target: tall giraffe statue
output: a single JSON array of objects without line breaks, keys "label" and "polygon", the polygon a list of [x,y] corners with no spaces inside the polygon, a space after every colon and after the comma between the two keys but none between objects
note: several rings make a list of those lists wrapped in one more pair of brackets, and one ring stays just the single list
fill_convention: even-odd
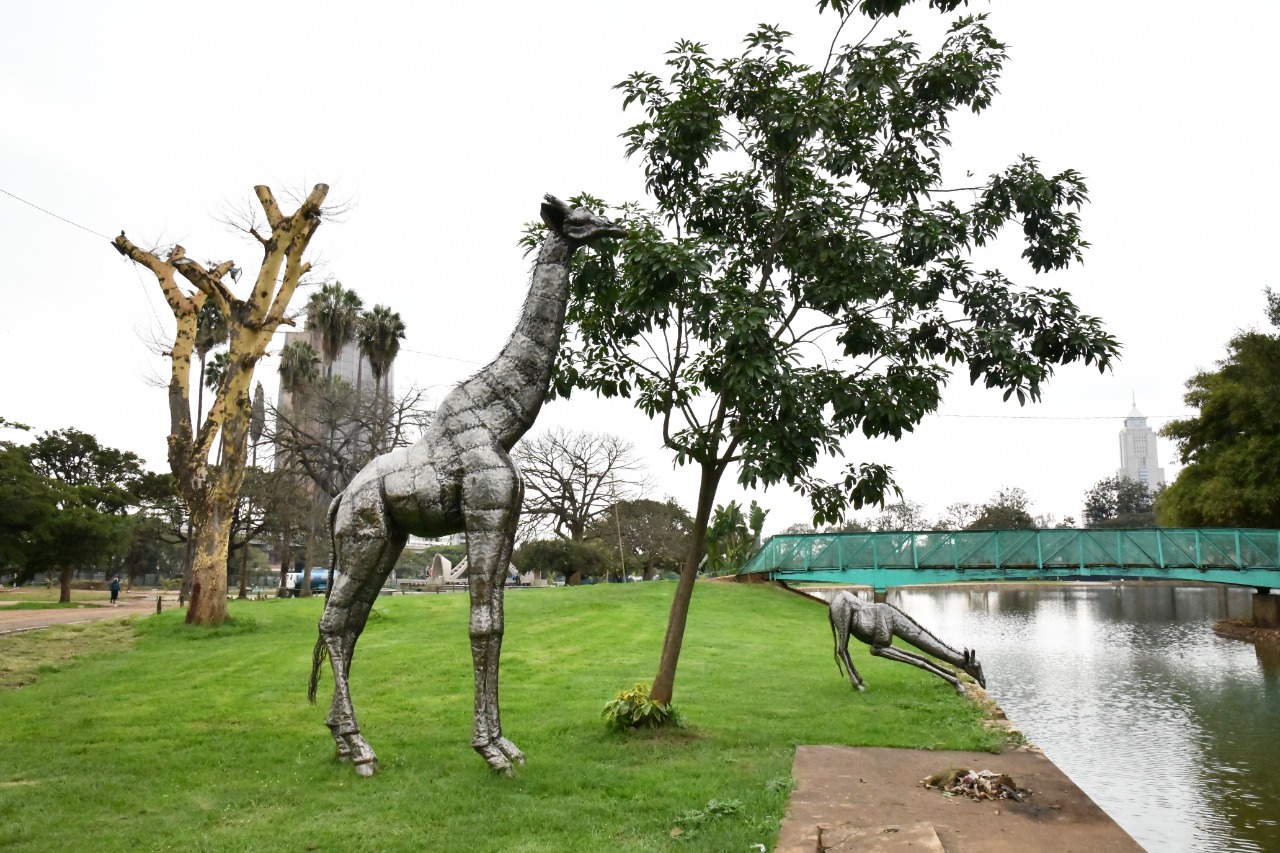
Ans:
[{"label": "tall giraffe statue", "polygon": [[524,763],[524,754],[502,734],[498,698],[499,660],[504,627],[503,591],[524,491],[521,476],[508,452],[533,424],[548,391],[564,327],[572,255],[578,247],[599,239],[621,237],[625,231],[606,218],[547,195],[540,211],[549,231],[540,248],[520,319],[498,358],[447,394],[426,433],[414,444],[374,458],[331,503],[328,520],[334,553],[333,575],[313,657],[309,696],[314,703],[321,664],[328,654],[336,686],[326,723],[336,741],[339,758],[350,758],[358,775],[369,776],[376,771],[376,755],[360,732],[351,699],[348,679],[354,649],[370,611],[410,534],[433,538],[465,531],[468,551],[470,604],[469,630],[475,678],[474,748],[494,770],[510,775],[513,762]]},{"label": "tall giraffe statue", "polygon": [[872,655],[910,664],[938,676],[953,686],[962,696],[965,692],[963,684],[956,674],[922,655],[892,646],[892,640],[896,637],[937,658],[961,668],[985,688],[985,677],[980,663],[972,649],[957,650],[942,641],[901,610],[887,603],[867,603],[848,591],[840,591],[830,603],[829,617],[835,642],[835,656],[838,668],[846,665],[852,685],[859,691],[865,690],[864,682],[854,667],[848,651],[848,643],[851,635],[869,646]]}]

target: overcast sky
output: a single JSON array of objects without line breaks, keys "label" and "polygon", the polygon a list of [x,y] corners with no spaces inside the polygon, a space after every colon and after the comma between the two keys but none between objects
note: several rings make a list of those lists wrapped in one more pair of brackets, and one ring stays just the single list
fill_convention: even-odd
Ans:
[{"label": "overcast sky", "polygon": [[[525,291],[529,266],[515,242],[545,193],[589,192],[616,202],[643,198],[639,163],[625,161],[619,134],[639,113],[624,113],[613,85],[633,70],[660,71],[664,54],[679,37],[703,41],[714,56],[732,53],[757,22],[776,23],[795,33],[799,57],[819,63],[837,22],[806,0],[489,3],[28,3],[0,0],[0,289],[0,416],[44,430],[74,425],[165,470],[166,401],[154,380],[168,369],[145,340],[171,335],[172,321],[153,277],[120,258],[105,238],[124,229],[138,244],[181,242],[194,258],[234,259],[252,272],[260,253],[218,223],[221,215],[252,200],[252,185],[265,182],[282,194],[325,181],[350,212],[320,228],[311,246],[324,274],[401,313],[409,331],[396,370],[397,385],[428,387],[434,400],[496,354],[511,330]],[[1278,107],[1280,4],[1267,0],[1222,4],[1143,0],[995,0],[971,3],[1010,49],[1000,95],[988,113],[956,121],[947,168],[990,175],[1024,152],[1039,157],[1048,172],[1074,167],[1086,176],[1092,200],[1082,215],[1089,248],[1083,266],[1035,277],[1010,242],[999,266],[1015,280],[1068,289],[1086,312],[1100,316],[1124,345],[1122,361],[1106,376],[1080,366],[1059,371],[1039,405],[1022,408],[956,377],[940,410],[904,441],[849,441],[846,457],[891,463],[906,495],[936,516],[952,501],[983,501],[1004,485],[1025,488],[1038,512],[1079,516],[1082,494],[1119,465],[1117,434],[1133,396],[1154,427],[1184,413],[1183,384],[1197,369],[1212,368],[1234,330],[1262,323],[1263,287],[1275,285],[1276,207],[1270,197]],[[559,425],[616,432],[633,441],[657,480],[655,495],[693,506],[698,480],[661,447],[659,428],[625,404],[582,396],[544,407],[535,432]],[[808,518],[807,502],[782,488],[755,496],[770,510],[767,533]],[[879,30],[909,29],[933,46],[942,19],[915,7]],[[268,357],[257,368],[269,395],[275,392],[277,359]],[[1173,476],[1175,447],[1161,440],[1160,462]],[[39,212],[8,192],[76,224]],[[741,493],[722,487],[721,503]]]}]

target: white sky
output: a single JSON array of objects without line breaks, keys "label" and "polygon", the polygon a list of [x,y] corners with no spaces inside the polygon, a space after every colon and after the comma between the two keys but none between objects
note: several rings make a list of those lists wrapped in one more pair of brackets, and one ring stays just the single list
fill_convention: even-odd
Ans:
[{"label": "white sky", "polygon": [[[527,262],[515,244],[523,222],[536,218],[541,194],[587,191],[615,202],[643,197],[639,163],[625,161],[619,133],[640,115],[622,112],[614,85],[632,70],[660,70],[664,54],[679,37],[701,40],[716,57],[738,51],[741,37],[762,21],[796,32],[796,52],[817,62],[836,25],[808,0],[490,3],[34,3],[0,0],[0,188],[105,236],[124,230],[138,243],[182,242],[194,258],[235,259],[252,272],[259,253],[218,223],[223,210],[247,203],[257,182],[283,193],[324,181],[354,206],[342,221],[323,224],[312,245],[327,274],[403,315],[409,333],[396,368],[397,386],[428,386],[435,399],[497,352],[513,325],[527,285]],[[1049,171],[1075,167],[1088,179],[1092,201],[1082,216],[1090,248],[1084,265],[1034,282],[1066,289],[1124,343],[1123,360],[1108,376],[1080,366],[1059,371],[1039,406],[1019,408],[956,377],[941,411],[900,443],[851,441],[846,457],[891,463],[906,494],[936,515],[953,500],[983,501],[1002,486],[1022,486],[1039,512],[1079,516],[1083,492],[1118,467],[1117,434],[1133,393],[1154,426],[1183,413],[1183,383],[1196,369],[1211,368],[1233,331],[1260,323],[1278,217],[1267,188],[1278,107],[1280,4],[1263,0],[1230,3],[978,0],[1012,55],[993,109],[955,124],[948,168],[987,175],[1029,152]],[[168,369],[143,340],[173,323],[153,278],[120,258],[106,241],[0,194],[0,416],[44,430],[74,425],[165,470],[166,395],[146,381]],[[625,403],[582,396],[546,406],[534,431],[557,425],[617,432],[636,443],[665,494],[692,508],[698,483],[693,469],[674,470],[657,428]],[[756,496],[771,510],[766,533],[808,518],[808,502],[781,488]],[[937,32],[937,13],[914,7],[879,31]],[[1000,267],[1018,282],[1033,279],[1009,242]],[[259,379],[274,392],[276,359],[259,366]],[[1161,463],[1172,476],[1174,447],[1161,440]],[[719,501],[741,495],[726,486]]]}]

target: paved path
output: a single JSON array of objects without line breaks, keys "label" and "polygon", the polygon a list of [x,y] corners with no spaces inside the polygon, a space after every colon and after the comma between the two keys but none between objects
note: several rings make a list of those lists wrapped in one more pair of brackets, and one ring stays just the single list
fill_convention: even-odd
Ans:
[{"label": "paved path", "polygon": [[[841,853],[845,851],[930,851],[937,853],[1022,853],[1033,851],[1092,853],[1143,853],[1140,846],[1040,751],[1027,749],[999,754],[840,746],[798,746],[793,771],[796,782],[775,850],[779,853]],[[919,785],[922,778],[957,767],[1009,774],[1018,786],[1034,791],[1024,804],[1007,800],[975,802],[961,797],[948,797]]]},{"label": "paved path", "polygon": [[[0,605],[0,635],[52,626],[156,613],[156,592],[141,593],[122,593],[119,607],[108,606],[76,608],[56,608],[33,610],[15,610],[8,606]],[[175,593],[164,595],[163,606],[166,610],[177,606],[177,598]],[[94,602],[106,604],[105,600]]]}]

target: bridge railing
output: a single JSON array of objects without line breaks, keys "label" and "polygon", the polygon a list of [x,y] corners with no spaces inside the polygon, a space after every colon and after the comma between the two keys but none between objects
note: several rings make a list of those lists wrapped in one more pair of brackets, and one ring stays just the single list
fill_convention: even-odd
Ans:
[{"label": "bridge railing", "polygon": [[1155,528],[1151,529],[1055,529],[1033,530],[874,532],[827,534],[787,534],[770,537],[739,573],[864,569],[932,569],[937,570],[994,569],[1079,570],[1103,568],[1198,569],[1280,569],[1280,531],[1260,529]]}]

